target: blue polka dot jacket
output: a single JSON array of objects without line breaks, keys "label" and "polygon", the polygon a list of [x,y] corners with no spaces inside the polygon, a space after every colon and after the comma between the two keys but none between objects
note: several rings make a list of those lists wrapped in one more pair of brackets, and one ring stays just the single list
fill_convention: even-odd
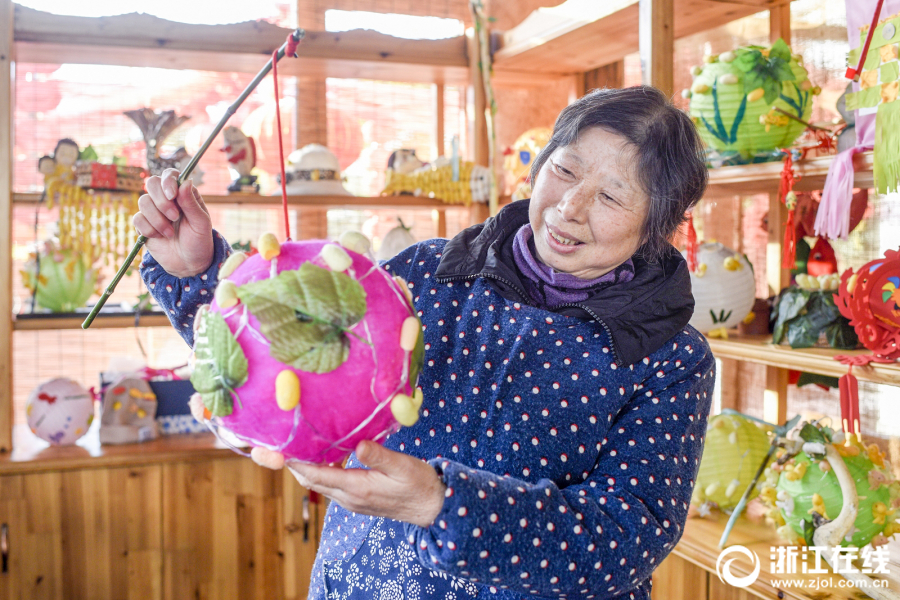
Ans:
[{"label": "blue polka dot jacket", "polygon": [[[334,503],[329,507],[309,590],[310,599],[360,598],[461,600],[465,598],[608,598],[649,599],[651,574],[681,536],[702,449],[714,382],[714,359],[703,336],[686,324],[693,307],[685,263],[674,249],[664,262],[648,263],[635,257],[635,280],[614,286],[588,305],[551,312],[527,305],[511,256],[512,236],[527,219],[527,202],[515,203],[485,224],[470,228],[452,240],[431,240],[412,246],[383,266],[409,283],[424,330],[425,364],[418,383],[424,395],[420,421],[388,437],[384,446],[429,461],[447,485],[443,509],[432,525],[425,527],[353,513]],[[218,236],[216,258],[207,274],[182,280],[167,275],[148,254],[141,274],[186,340],[191,341],[191,322],[199,304],[209,301],[219,267],[229,250]],[[352,455],[347,467],[361,466]]]}]

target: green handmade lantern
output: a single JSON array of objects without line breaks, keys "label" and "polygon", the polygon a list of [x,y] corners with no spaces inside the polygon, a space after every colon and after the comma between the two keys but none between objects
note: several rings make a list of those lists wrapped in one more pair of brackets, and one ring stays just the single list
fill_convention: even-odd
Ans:
[{"label": "green handmade lantern", "polygon": [[[698,506],[708,502],[714,503],[724,510],[729,510],[735,507],[746,489],[752,482],[756,473],[766,456],[769,448],[767,432],[750,420],[738,415],[716,415],[709,420],[704,450],[691,502]],[[753,498],[759,493],[755,488],[749,498]]]},{"label": "green handmade lantern", "polygon": [[692,68],[693,82],[691,88],[683,91],[683,96],[690,99],[690,113],[704,142],[711,148],[723,153],[736,151],[744,162],[750,162],[754,156],[790,146],[804,130],[811,113],[812,97],[820,92],[810,81],[798,55],[792,55],[789,46],[779,39],[770,48],[747,46],[706,58],[706,64]]},{"label": "green handmade lantern", "polygon": [[[762,496],[770,505],[774,504],[780,517],[776,518],[779,536],[791,542],[803,542],[812,536],[814,513],[818,513],[823,519],[832,520],[837,518],[843,506],[843,493],[837,477],[826,459],[811,456],[805,452],[800,452],[784,465],[774,488],[764,486]],[[842,539],[840,545],[861,548],[870,543],[881,545],[899,529],[895,521],[898,486],[885,464],[883,455],[874,445],[864,448],[854,444],[835,444],[835,448],[843,460],[855,485],[858,498],[858,513],[852,527]]]},{"label": "green handmade lantern", "polygon": [[34,293],[36,288],[36,300],[40,306],[54,312],[73,312],[84,305],[94,292],[98,282],[98,272],[84,255],[70,250],[61,250],[52,242],[47,241],[39,254],[32,253],[21,272],[25,287]]}]

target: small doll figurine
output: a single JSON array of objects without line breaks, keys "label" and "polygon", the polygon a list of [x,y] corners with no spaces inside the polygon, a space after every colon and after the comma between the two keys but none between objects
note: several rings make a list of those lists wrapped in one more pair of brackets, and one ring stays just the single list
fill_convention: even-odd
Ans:
[{"label": "small doll figurine", "polygon": [[74,184],[75,180],[75,173],[74,166],[80,155],[80,150],[78,145],[74,140],[67,138],[59,140],[52,156],[45,156],[40,158],[38,164],[38,169],[40,173],[44,175],[45,188],[52,180],[59,180]]},{"label": "small doll figurine", "polygon": [[221,151],[226,153],[229,168],[237,172],[238,176],[228,187],[227,191],[231,193],[258,193],[260,188],[256,176],[251,173],[256,164],[256,151],[253,139],[245,135],[239,128],[231,126],[226,128],[223,133],[225,144]]}]

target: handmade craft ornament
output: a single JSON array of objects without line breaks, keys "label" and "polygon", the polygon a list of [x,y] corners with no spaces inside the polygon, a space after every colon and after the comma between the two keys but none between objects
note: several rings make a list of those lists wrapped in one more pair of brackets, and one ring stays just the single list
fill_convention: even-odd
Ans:
[{"label": "handmade craft ornament", "polygon": [[[875,354],[868,359],[875,362],[891,362],[900,358],[900,250],[887,250],[883,259],[878,259],[865,264],[855,272],[851,269],[846,270],[841,277],[841,284],[835,302],[842,315],[849,319],[863,345]],[[846,364],[865,364],[849,357],[835,357]]]},{"label": "handmade craft ornament", "polygon": [[94,403],[92,394],[76,381],[66,378],[55,378],[40,384],[30,393],[25,406],[27,424],[32,432],[38,437],[55,445],[68,445],[73,444],[86,433],[94,419]]},{"label": "handmade craft ornament", "polygon": [[256,165],[256,147],[253,138],[246,136],[238,127],[228,126],[223,131],[224,146],[219,150],[225,153],[229,168],[236,172],[237,176],[227,188],[228,193],[258,193],[260,188],[256,176],[251,173]]},{"label": "handmade craft ornament", "polygon": [[[723,510],[729,510],[734,508],[747,488],[753,480],[759,466],[765,458],[769,448],[769,441],[766,431],[752,421],[740,415],[716,415],[709,420],[704,450],[695,484],[692,503],[698,505],[708,502],[714,503]],[[748,500],[757,496],[758,491],[755,487],[748,496]]]},{"label": "handmade craft ornament", "polygon": [[53,312],[60,313],[74,312],[85,305],[88,299],[95,293],[99,275],[98,270],[93,267],[89,258],[90,254],[79,253],[72,250],[60,249],[56,241],[48,240],[43,243],[39,252],[33,252],[20,273],[25,287],[34,293],[38,305]]},{"label": "handmade craft ornament", "polygon": [[690,113],[697,124],[701,137],[707,145],[721,152],[737,152],[747,162],[755,155],[790,146],[805,129],[811,113],[812,99],[820,90],[812,85],[798,55],[792,55],[789,47],[781,39],[768,48],[753,46],[740,47],[717,56],[709,56],[703,65],[693,68],[693,85],[682,94],[690,99]]},{"label": "handmade craft ornament", "polygon": [[285,171],[286,193],[292,195],[335,195],[348,196],[352,195],[343,186],[339,161],[334,153],[325,146],[318,144],[309,144],[289,154]]},{"label": "handmade craft ornament", "polygon": [[221,304],[218,289],[213,303],[195,317],[195,370],[191,380],[204,405],[192,410],[215,429],[224,428],[248,444],[304,461],[319,463],[341,461],[365,438],[380,441],[399,426],[415,423],[422,398],[414,386],[423,363],[424,349],[420,323],[409,300],[405,283],[390,276],[365,256],[335,243],[312,241],[279,243],[260,239],[260,254],[239,260],[227,277],[220,277],[219,287],[234,288],[236,300]]},{"label": "handmade craft ornament", "polygon": [[725,335],[725,330],[738,324],[747,316],[753,305],[755,297],[755,282],[751,265],[745,256],[725,247],[719,243],[706,243],[699,245],[697,252],[698,267],[691,275],[692,290],[695,301],[695,308],[690,324],[706,335]]},{"label": "handmade craft ornament", "polygon": [[387,233],[381,243],[376,254],[376,258],[380,261],[389,260],[410,246],[417,242],[411,233],[411,227],[405,226],[402,220],[398,218],[399,224]]},{"label": "handmade craft ornament", "polygon": [[136,375],[124,375],[107,387],[103,396],[99,437],[102,444],[119,444],[141,442],[156,439],[159,434],[156,418],[157,406],[157,398],[147,381]]},{"label": "handmade craft ornament", "polygon": [[458,161],[456,168],[450,159],[442,156],[433,163],[404,175],[392,170],[386,171],[386,182],[381,196],[407,194],[440,199],[447,203],[469,205],[473,202],[487,203],[490,195],[490,172],[488,168],[468,161]]},{"label": "handmade craft ornament", "polygon": [[[860,117],[875,115],[873,170],[876,191],[881,195],[900,189],[900,136],[897,132],[900,125],[900,105],[897,101],[897,93],[900,88],[900,63],[897,50],[900,39],[895,33],[900,25],[900,14],[887,17],[877,22],[873,32],[870,25],[863,26],[860,33],[861,47],[850,51],[848,60],[850,64],[861,64],[863,70],[859,75],[860,90],[846,95],[846,110],[857,110]],[[865,45],[867,40],[872,40],[866,54]],[[852,164],[843,171],[852,173]],[[859,62],[862,55],[866,55],[864,62]],[[885,37],[886,32],[894,34]],[[841,187],[846,188],[846,182]],[[843,180],[849,179],[844,175]]]},{"label": "handmade craft ornament", "polygon": [[[779,536],[791,542],[802,542],[813,527],[813,513],[817,514],[827,520],[835,520],[842,511],[845,493],[832,466],[825,456],[801,452],[784,464],[780,473],[774,471],[769,474],[769,484],[762,496],[771,507],[777,508],[780,519],[776,519]],[[889,537],[895,532],[894,502],[900,497],[900,489],[891,474],[884,466],[884,457],[874,445],[872,452],[861,444],[851,443],[830,445],[846,466],[856,491],[858,512],[851,529],[837,542],[841,546],[862,548],[880,536]]]},{"label": "handmade craft ornament", "polygon": [[544,127],[537,127],[529,130],[520,135],[512,146],[504,150],[504,169],[512,179],[512,200],[519,200],[531,197],[532,189],[530,179],[530,170],[535,160],[543,148],[549,143],[552,133],[551,129]]}]

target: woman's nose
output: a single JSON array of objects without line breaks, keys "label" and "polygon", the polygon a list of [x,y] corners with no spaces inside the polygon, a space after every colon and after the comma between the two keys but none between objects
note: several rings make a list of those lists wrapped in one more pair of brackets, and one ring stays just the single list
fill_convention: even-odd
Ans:
[{"label": "woman's nose", "polygon": [[586,200],[584,196],[576,191],[571,191],[566,193],[557,205],[557,209],[561,217],[567,221],[580,222],[584,220],[586,213]]}]

